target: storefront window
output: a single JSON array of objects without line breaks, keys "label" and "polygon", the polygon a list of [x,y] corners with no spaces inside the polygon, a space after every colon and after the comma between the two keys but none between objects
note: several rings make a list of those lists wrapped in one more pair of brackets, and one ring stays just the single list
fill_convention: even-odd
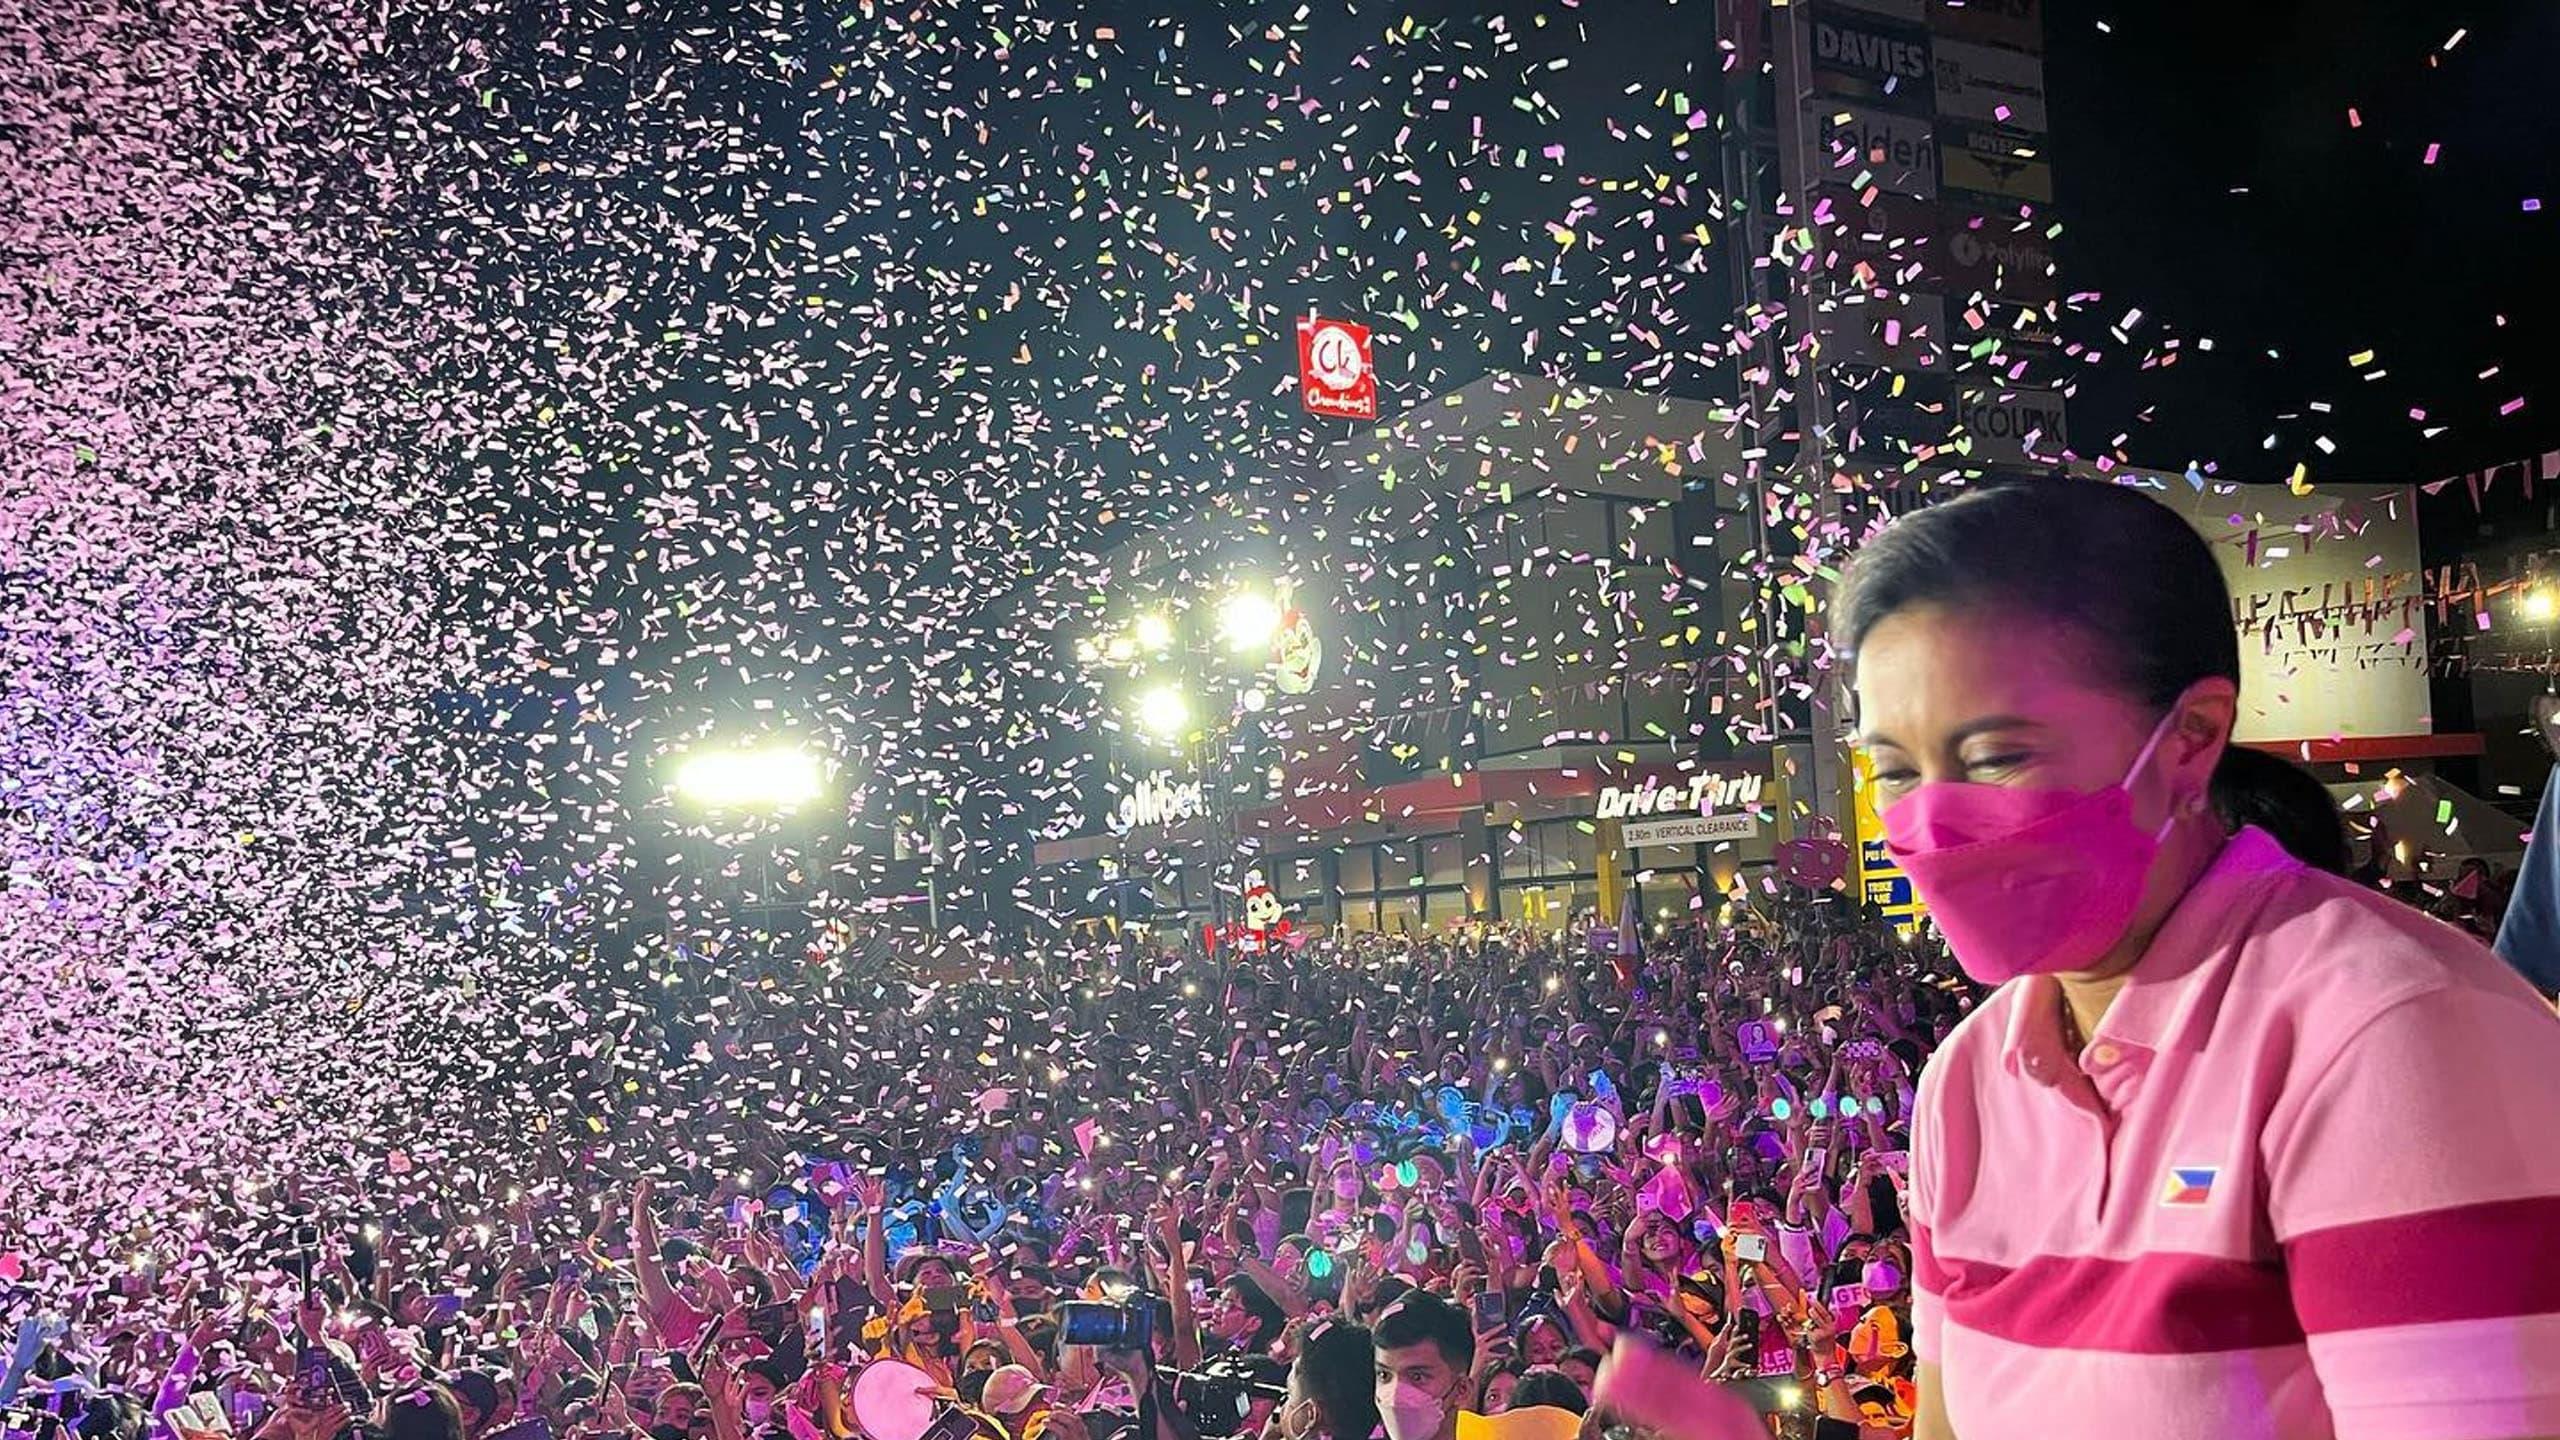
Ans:
[{"label": "storefront window", "polygon": [[1458,835],[1428,836],[1423,842],[1423,880],[1432,888],[1463,886],[1465,878],[1463,850]]},{"label": "storefront window", "polygon": [[1369,895],[1377,892],[1377,847],[1373,845],[1348,846],[1341,852],[1339,864],[1340,886],[1345,895]]},{"label": "storefront window", "polygon": [[1304,902],[1322,897],[1325,889],[1323,857],[1311,855],[1281,859],[1269,863],[1266,876],[1276,895],[1285,902]]},{"label": "storefront window", "polygon": [[1381,893],[1409,891],[1420,875],[1418,864],[1418,842],[1400,840],[1380,845],[1377,849],[1379,860],[1379,889]]},{"label": "storefront window", "polygon": [[1563,925],[1578,910],[1587,910],[1597,906],[1597,838],[1590,821],[1568,818],[1532,822],[1501,831],[1496,844],[1502,885],[1499,894],[1502,917],[1537,924]]},{"label": "storefront window", "polygon": [[1418,935],[1424,932],[1424,898],[1417,893],[1381,895],[1379,903],[1380,917],[1378,928],[1388,934]]},{"label": "storefront window", "polygon": [[1328,882],[1325,855],[1317,854],[1274,859],[1266,863],[1265,875],[1282,904],[1300,924],[1331,923],[1335,917],[1336,899]]},{"label": "storefront window", "polygon": [[1506,881],[1590,875],[1596,873],[1597,837],[1590,821],[1572,819],[1533,822],[1504,831],[1501,844],[1501,868]]}]

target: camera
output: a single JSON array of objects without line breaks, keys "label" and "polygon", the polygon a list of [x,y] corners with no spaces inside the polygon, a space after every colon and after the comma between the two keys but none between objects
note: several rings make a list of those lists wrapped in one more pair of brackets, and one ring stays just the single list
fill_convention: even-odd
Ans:
[{"label": "camera", "polygon": [[1269,1362],[1257,1362],[1248,1358],[1221,1356],[1196,1371],[1172,1373],[1172,1400],[1203,1440],[1230,1440],[1242,1433],[1257,1399],[1279,1404],[1286,1401],[1285,1373]]},{"label": "camera", "polygon": [[1067,1301],[1058,1306],[1058,1344],[1090,1346],[1109,1351],[1150,1351],[1154,1332],[1152,1304],[1143,1297],[1135,1297],[1131,1302]]}]

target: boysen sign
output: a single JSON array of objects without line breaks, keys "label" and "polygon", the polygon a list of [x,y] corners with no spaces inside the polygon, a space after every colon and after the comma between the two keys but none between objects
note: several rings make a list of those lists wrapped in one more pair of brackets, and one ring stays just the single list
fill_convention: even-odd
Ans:
[{"label": "boysen sign", "polygon": [[1141,827],[1168,825],[1196,817],[1205,811],[1205,790],[1200,782],[1174,782],[1164,772],[1137,781],[1131,793],[1121,799],[1114,815],[1117,829],[1124,831]]},{"label": "boysen sign", "polygon": [[1736,809],[1758,803],[1765,784],[1764,777],[1756,774],[1700,774],[1688,778],[1686,783],[1663,784],[1658,778],[1649,778],[1640,786],[1604,786],[1599,793],[1595,818],[1603,820],[1657,815],[1702,815],[1711,810]]},{"label": "boysen sign", "polygon": [[1937,132],[1940,154],[1939,179],[1948,188],[2048,204],[2054,197],[2051,166],[2038,157],[2035,137],[1996,127],[1951,126],[1941,123]]},{"label": "boysen sign", "polygon": [[1931,29],[1939,34],[2009,46],[2033,52],[2043,50],[2043,31],[2040,0],[1944,0],[1934,0],[1929,8]]}]

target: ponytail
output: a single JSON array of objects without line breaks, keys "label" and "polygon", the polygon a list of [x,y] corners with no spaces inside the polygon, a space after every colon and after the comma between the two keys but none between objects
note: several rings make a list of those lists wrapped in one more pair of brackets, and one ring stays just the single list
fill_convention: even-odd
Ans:
[{"label": "ponytail", "polygon": [[2342,876],[2351,869],[2349,842],[2342,814],[2327,788],[2306,771],[2280,757],[2236,744],[2227,747],[2210,781],[2209,794],[2216,813],[2229,830],[2251,825],[2267,833],[2295,858],[2312,867]]}]

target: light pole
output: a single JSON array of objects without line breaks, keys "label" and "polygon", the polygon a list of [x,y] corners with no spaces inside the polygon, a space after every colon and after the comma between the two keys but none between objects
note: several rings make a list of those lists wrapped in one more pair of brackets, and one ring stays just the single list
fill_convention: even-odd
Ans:
[{"label": "light pole", "polygon": [[[759,743],[708,743],[683,752],[675,761],[667,789],[680,809],[703,821],[716,822],[757,818],[779,823],[821,800],[829,788],[825,757],[813,750],[784,740]],[[775,933],[775,914],[786,907],[776,904],[773,884],[775,835],[758,835],[753,851],[754,902],[740,905],[741,914],[752,913],[765,933]],[[723,845],[736,837],[720,836]]]},{"label": "light pole", "polygon": [[[1119,705],[1136,739],[1171,749],[1199,778],[1211,849],[1231,839],[1226,833],[1237,779],[1228,755],[1211,756],[1211,749],[1230,751],[1240,727],[1269,708],[1273,683],[1288,691],[1288,676],[1271,679],[1271,668],[1294,617],[1286,584],[1245,579],[1181,600],[1154,602],[1076,642],[1076,660],[1096,672],[1113,671],[1141,682]],[[1234,859],[1210,855],[1206,866],[1213,918],[1222,920],[1225,906],[1218,882]],[[1122,884],[1127,884],[1127,834],[1122,834]]]}]

